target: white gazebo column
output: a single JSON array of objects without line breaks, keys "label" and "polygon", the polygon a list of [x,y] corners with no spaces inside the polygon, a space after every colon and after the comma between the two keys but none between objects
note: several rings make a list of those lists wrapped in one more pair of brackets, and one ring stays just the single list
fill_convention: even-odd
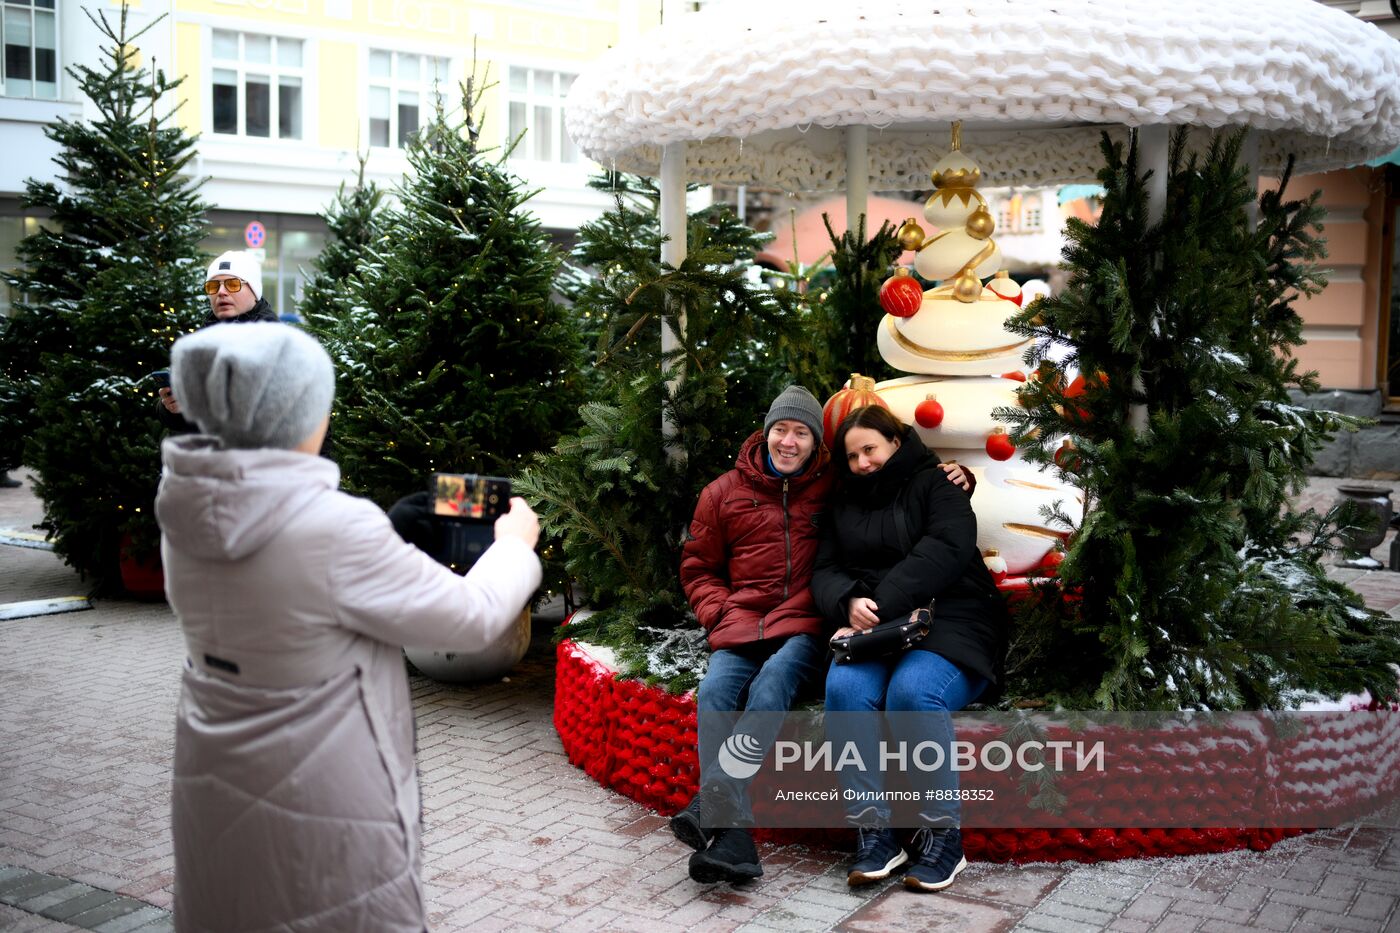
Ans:
[{"label": "white gazebo column", "polygon": [[[1147,182],[1147,222],[1149,226],[1160,222],[1164,216],[1167,188],[1171,128],[1163,123],[1138,127],[1139,172],[1152,172]],[[1130,409],[1130,423],[1135,431],[1145,431],[1149,425],[1148,407],[1143,404],[1133,404]],[[1135,377],[1135,389],[1141,391],[1143,387],[1140,377]]]},{"label": "white gazebo column", "polygon": [[[660,197],[660,229],[663,240],[661,247],[661,262],[674,268],[679,266],[687,256],[686,155],[687,144],[683,141],[668,144],[663,147],[659,181]],[[667,309],[670,313],[662,318],[661,338],[663,355],[669,354],[680,345],[679,336],[685,331],[685,312],[682,306]],[[682,372],[681,365],[674,365],[666,374],[673,390]],[[663,435],[670,438],[675,432],[674,425],[663,419]]]},{"label": "white gazebo column", "polygon": [[852,125],[845,128],[846,182],[846,229],[853,232],[858,230],[860,216],[867,213],[868,207],[869,172],[868,127],[864,125]]},{"label": "white gazebo column", "polygon": [[1258,204],[1260,171],[1259,150],[1259,131],[1251,127],[1246,132],[1241,151],[1241,163],[1247,173],[1247,184],[1253,198],[1246,209],[1249,226],[1251,230],[1258,226],[1259,210]]}]

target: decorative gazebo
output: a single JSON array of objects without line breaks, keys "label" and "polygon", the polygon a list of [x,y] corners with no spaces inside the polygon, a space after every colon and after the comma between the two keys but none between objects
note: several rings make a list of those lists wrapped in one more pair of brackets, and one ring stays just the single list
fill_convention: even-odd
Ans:
[{"label": "decorative gazebo", "polygon": [[[1245,157],[1256,174],[1278,174],[1292,157],[1299,171],[1322,171],[1372,160],[1400,146],[1400,45],[1374,27],[1312,0],[1184,0],[1164,5],[1153,0],[961,0],[931,5],[903,0],[778,0],[759,4],[709,3],[697,14],[668,15],[663,26],[607,53],[575,81],[567,104],[566,129],[584,153],[606,167],[660,178],[663,261],[677,266],[686,256],[685,189],[690,182],[767,186],[793,192],[845,192],[852,227],[870,192],[927,188],[929,168],[947,151],[951,124],[961,122],[962,149],[990,186],[1092,183],[1099,165],[1102,134],[1121,141],[1136,130],[1143,168],[1152,170],[1152,208],[1160,212],[1165,193],[1169,135],[1175,127],[1190,127],[1189,144],[1204,143],[1220,128],[1247,128]],[[688,702],[615,678],[605,658],[567,641],[561,645],[555,720],[568,754],[596,779],[665,812],[683,805],[694,788],[694,713]],[[1206,841],[1177,837],[1095,845],[1069,840],[1056,854],[969,834],[968,854],[985,858],[1114,857],[1269,846],[1280,832],[1214,830]],[[684,329],[683,308],[670,325]]]}]

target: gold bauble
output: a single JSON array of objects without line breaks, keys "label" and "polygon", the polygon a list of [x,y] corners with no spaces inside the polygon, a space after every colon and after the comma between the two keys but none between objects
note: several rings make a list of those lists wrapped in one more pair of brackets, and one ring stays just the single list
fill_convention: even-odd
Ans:
[{"label": "gold bauble", "polygon": [[966,232],[975,239],[984,240],[991,236],[995,228],[995,223],[991,215],[985,207],[979,206],[966,221]]},{"label": "gold bauble", "polygon": [[954,297],[961,302],[970,303],[978,301],[982,291],[982,284],[980,279],[969,271],[959,275],[956,279],[953,286]]},{"label": "gold bauble", "polygon": [[909,251],[918,250],[923,244],[925,237],[924,231],[912,217],[904,221],[897,232],[897,239],[902,249]]}]

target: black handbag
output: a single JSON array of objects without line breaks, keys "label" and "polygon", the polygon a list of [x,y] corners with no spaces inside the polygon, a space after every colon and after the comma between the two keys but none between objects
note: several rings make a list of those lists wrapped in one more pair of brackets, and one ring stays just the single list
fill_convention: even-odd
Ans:
[{"label": "black handbag", "polygon": [[921,641],[930,632],[932,617],[932,603],[929,607],[914,610],[907,619],[895,620],[878,624],[871,629],[830,640],[834,663],[862,662],[886,656],[906,650]]}]

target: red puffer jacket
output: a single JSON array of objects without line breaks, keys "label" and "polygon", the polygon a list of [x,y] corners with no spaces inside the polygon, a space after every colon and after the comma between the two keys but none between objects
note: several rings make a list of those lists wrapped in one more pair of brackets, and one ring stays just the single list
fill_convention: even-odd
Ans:
[{"label": "red puffer jacket", "polygon": [[713,481],[702,491],[683,551],[679,575],[690,605],[707,631],[711,649],[730,648],[764,639],[804,633],[822,636],[824,626],[809,589],[818,545],[818,517],[827,505],[833,472],[826,448],[818,446],[803,474],[786,479],[770,475],[765,469],[766,437],[760,430],[748,438],[741,447],[735,468]]}]

